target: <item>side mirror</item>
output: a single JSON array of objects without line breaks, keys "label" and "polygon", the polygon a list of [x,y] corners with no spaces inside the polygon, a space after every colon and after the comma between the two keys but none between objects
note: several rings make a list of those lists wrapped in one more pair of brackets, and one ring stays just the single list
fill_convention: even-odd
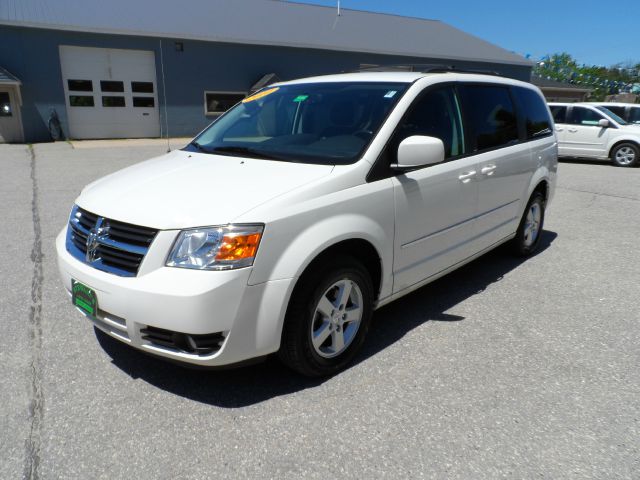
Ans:
[{"label": "side mirror", "polygon": [[603,128],[607,128],[610,127],[610,123],[609,120],[605,119],[601,119],[598,121],[598,125]]},{"label": "side mirror", "polygon": [[391,169],[399,171],[406,171],[416,169],[425,166],[439,163],[444,161],[444,143],[438,138],[427,136],[412,136],[405,139],[400,143],[397,154],[397,159],[398,163],[391,165]]}]

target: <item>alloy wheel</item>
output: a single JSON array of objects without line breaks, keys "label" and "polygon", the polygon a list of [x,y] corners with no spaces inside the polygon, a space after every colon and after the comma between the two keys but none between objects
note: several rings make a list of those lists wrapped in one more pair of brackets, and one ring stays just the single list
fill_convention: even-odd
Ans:
[{"label": "alloy wheel", "polygon": [[345,278],[331,285],[322,295],[315,309],[313,321],[311,323],[311,338],[313,347],[316,353],[324,358],[336,357],[345,351],[354,339],[359,329],[363,314],[363,297],[359,286],[351,280]]}]

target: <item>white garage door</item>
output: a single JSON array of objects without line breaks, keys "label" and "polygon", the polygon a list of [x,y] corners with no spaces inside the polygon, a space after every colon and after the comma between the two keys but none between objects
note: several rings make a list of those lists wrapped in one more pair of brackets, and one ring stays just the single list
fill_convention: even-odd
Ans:
[{"label": "white garage door", "polygon": [[147,51],[60,46],[61,66],[69,124],[69,137],[78,139],[99,138],[126,138],[159,137],[160,127],[154,52]]}]

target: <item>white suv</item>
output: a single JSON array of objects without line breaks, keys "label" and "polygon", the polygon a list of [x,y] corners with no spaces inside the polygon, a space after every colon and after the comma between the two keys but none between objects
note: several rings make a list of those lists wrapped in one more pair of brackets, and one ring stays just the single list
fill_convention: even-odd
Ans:
[{"label": "white suv", "polygon": [[204,130],[187,147],[128,168],[93,183],[82,191],[57,242],[61,278],[75,305],[98,329],[140,350],[179,361],[208,367],[237,363],[276,352],[291,367],[306,375],[328,375],[346,366],[364,342],[373,310],[417,289],[509,240],[518,254],[531,255],[539,245],[545,209],[556,187],[557,146],[549,111],[538,89],[528,83],[477,74],[378,72],[326,76],[275,84],[245,99]]},{"label": "white suv", "polygon": [[623,167],[632,167],[637,165],[640,157],[640,126],[630,124],[603,106],[584,103],[550,103],[549,106],[553,114],[558,141],[560,157],[575,157],[595,159],[610,159],[615,165]]}]

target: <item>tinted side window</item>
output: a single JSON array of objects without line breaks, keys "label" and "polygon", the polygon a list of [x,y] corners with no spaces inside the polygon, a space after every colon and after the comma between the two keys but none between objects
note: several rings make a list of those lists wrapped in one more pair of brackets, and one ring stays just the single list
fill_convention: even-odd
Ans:
[{"label": "tinted side window", "polygon": [[583,107],[573,107],[568,123],[576,125],[591,126],[598,126],[599,120],[604,118],[603,116],[593,110]]},{"label": "tinted side window", "polygon": [[466,126],[470,136],[470,142],[472,150],[479,151],[490,149],[518,142],[518,126],[514,107],[510,95],[508,87],[494,86],[467,85],[460,88],[462,102],[465,112]]},{"label": "tinted side window", "polygon": [[416,102],[412,105],[398,127],[390,146],[393,153],[391,158],[395,159],[398,147],[402,140],[414,135],[422,135],[440,138],[443,142],[445,149],[445,159],[458,156],[464,154],[464,140],[461,122],[461,115],[457,98],[452,87],[446,87],[431,91],[418,98]]},{"label": "tinted side window", "polygon": [[547,136],[552,134],[552,123],[545,103],[540,95],[536,92],[527,88],[515,87],[512,90],[515,96],[525,124],[527,140]]},{"label": "tinted side window", "polygon": [[627,120],[629,123],[640,124],[640,107],[630,107],[629,112]]},{"label": "tinted side window", "polygon": [[606,105],[601,105],[603,106],[620,117],[624,119],[625,119],[625,107],[608,105],[604,104]]},{"label": "tinted side window", "polygon": [[555,123],[566,123],[567,110],[567,106],[550,106],[550,109],[552,113]]}]

